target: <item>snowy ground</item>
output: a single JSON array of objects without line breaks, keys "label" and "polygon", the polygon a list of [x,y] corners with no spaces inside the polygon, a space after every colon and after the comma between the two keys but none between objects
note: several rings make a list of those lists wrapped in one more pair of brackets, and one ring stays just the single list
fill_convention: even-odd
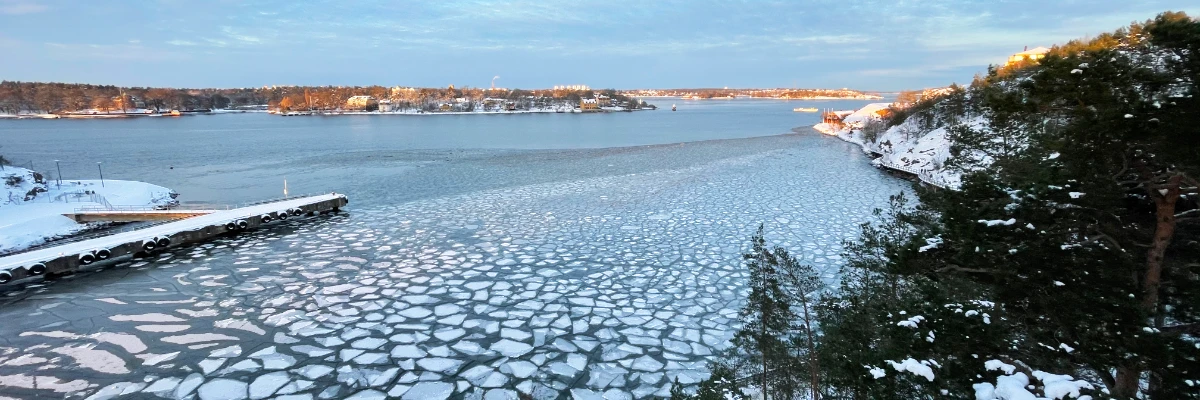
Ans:
[{"label": "snowy ground", "polygon": [[[617,162],[655,163],[666,158],[695,157],[706,162],[645,172],[558,180],[422,198],[400,203],[356,201],[354,192],[346,214],[302,223],[298,221],[169,253],[153,261],[134,263],[8,294],[9,302],[1,307],[0,369],[0,397],[152,395],[169,398],[385,398],[515,398],[520,391],[541,398],[627,398],[666,395],[673,379],[692,384],[707,376],[705,365],[714,352],[727,346],[745,290],[740,256],[752,231],[763,221],[770,241],[787,246],[833,281],[842,241],[857,236],[857,225],[907,183],[884,176],[865,164],[850,146],[814,135],[793,136],[607,150],[506,153],[463,168],[489,175],[497,163],[520,165],[531,173],[551,170],[560,156],[589,171]],[[751,153],[721,157],[735,147]]]},{"label": "snowy ground", "polygon": [[[163,187],[141,182],[114,180],[81,180],[63,181],[61,185],[54,181],[37,183],[31,170],[6,165],[0,173],[0,178],[7,179],[12,176],[20,177],[20,183],[13,186],[1,181],[0,197],[0,253],[6,253],[42,243],[51,238],[68,235],[88,229],[88,225],[78,223],[62,215],[83,207],[105,206],[104,202],[113,205],[164,205],[174,201],[171,190]],[[27,200],[28,193],[36,187],[47,190]]]},{"label": "snowy ground", "polygon": [[921,180],[943,187],[957,187],[960,183],[961,177],[959,173],[944,168],[944,163],[950,156],[950,142],[945,128],[924,131],[917,127],[914,121],[906,121],[883,132],[873,142],[869,142],[862,136],[862,128],[871,120],[879,121],[878,111],[887,109],[890,103],[871,103],[858,110],[840,112],[843,117],[843,126],[839,127],[821,122],[813,127],[818,131],[858,145],[865,151],[882,155],[873,163],[916,174]]}]

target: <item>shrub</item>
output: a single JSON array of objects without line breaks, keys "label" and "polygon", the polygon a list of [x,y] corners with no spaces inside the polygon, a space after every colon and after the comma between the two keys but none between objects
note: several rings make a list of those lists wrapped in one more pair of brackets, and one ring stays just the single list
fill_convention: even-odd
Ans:
[{"label": "shrub", "polygon": [[864,140],[868,143],[872,143],[876,141],[881,133],[885,132],[888,128],[887,123],[883,120],[872,118],[867,120],[861,130]]},{"label": "shrub", "polygon": [[24,177],[19,175],[9,175],[5,177],[5,184],[10,187],[14,187],[18,186],[24,182]]},{"label": "shrub", "polygon": [[46,190],[38,185],[27,192],[25,196],[24,201],[31,201],[36,198],[37,194],[46,192]]}]

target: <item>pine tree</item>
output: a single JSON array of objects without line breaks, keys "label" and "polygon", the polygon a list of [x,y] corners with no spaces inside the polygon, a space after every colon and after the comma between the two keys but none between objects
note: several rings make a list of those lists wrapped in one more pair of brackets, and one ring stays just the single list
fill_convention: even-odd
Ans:
[{"label": "pine tree", "polygon": [[795,388],[788,370],[790,353],[787,339],[791,334],[791,326],[797,318],[781,286],[780,259],[766,244],[763,233],[763,226],[759,225],[757,233],[751,237],[752,247],[751,251],[743,255],[749,274],[750,293],[746,304],[740,312],[742,326],[733,339],[733,346],[746,352],[750,365],[758,365],[757,382],[764,394],[784,398],[790,398]]},{"label": "pine tree", "polygon": [[[828,384],[847,397],[894,398],[956,398],[969,395],[973,381],[994,375],[973,358],[988,358],[1033,370],[1091,378],[1116,398],[1198,398],[1194,385],[1200,378],[1200,352],[1195,345],[1200,329],[1200,229],[1194,223],[1200,215],[1200,131],[1196,84],[1200,79],[1200,22],[1172,12],[1143,24],[1056,49],[1037,65],[1003,77],[994,76],[972,89],[971,98],[987,119],[985,126],[956,131],[958,165],[969,172],[958,191],[919,191],[919,207],[894,209],[877,228],[865,228],[862,241],[848,247],[850,256],[841,292],[822,301],[820,316],[824,336],[819,349]],[[928,383],[898,370],[872,369],[903,357],[924,362],[939,378]],[[897,312],[920,313],[921,320],[897,321]],[[924,344],[918,336],[927,331],[937,335]],[[965,317],[988,314],[986,323]]]}]

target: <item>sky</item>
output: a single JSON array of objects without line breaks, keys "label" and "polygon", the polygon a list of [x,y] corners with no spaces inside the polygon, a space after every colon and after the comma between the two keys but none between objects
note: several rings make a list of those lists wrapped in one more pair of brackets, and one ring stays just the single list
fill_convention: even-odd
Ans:
[{"label": "sky", "polygon": [[0,0],[0,80],[73,82],[135,86],[190,87],[257,87],[265,85],[351,85],[488,87],[495,76],[495,87],[532,89],[580,83],[594,88],[795,87],[891,91],[968,83],[975,74],[1021,50],[1099,34],[1171,10],[1200,16],[1200,2],[1167,0],[1111,1],[1000,0],[776,1],[699,0],[513,1],[230,0],[68,1]]}]

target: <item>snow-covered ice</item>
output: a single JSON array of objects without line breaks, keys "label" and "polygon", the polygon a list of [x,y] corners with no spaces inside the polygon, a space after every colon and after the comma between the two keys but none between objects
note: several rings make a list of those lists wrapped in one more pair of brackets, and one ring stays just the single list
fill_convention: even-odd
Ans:
[{"label": "snow-covered ice", "polygon": [[[510,398],[520,391],[541,399],[565,392],[620,398],[665,394],[673,378],[695,383],[706,377],[705,361],[728,346],[746,290],[740,256],[758,222],[764,222],[768,241],[790,248],[834,283],[842,241],[857,236],[857,226],[907,184],[878,173],[846,144],[813,135],[771,139],[805,144],[710,160],[687,168],[655,169],[631,175],[596,176],[434,197],[395,204],[355,204],[344,214],[215,240],[203,245],[175,250],[162,259],[124,263],[107,271],[48,286],[49,294],[6,305],[0,317],[15,321],[0,328],[9,341],[0,348],[0,364],[21,356],[37,370],[54,372],[89,395],[120,382],[110,390],[146,390],[176,398],[261,398],[265,396],[444,398]],[[27,398],[50,391],[0,386]],[[111,355],[75,353],[79,359],[61,353],[87,346]],[[116,360],[101,373],[86,368],[99,359]],[[25,332],[62,332],[48,336],[18,336]],[[95,332],[129,335],[97,337]]]}]

